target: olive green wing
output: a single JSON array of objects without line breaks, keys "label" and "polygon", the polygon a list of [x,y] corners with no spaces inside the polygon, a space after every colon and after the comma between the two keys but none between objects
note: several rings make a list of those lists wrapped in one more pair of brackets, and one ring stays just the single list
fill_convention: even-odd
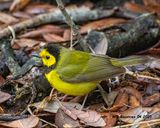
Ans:
[{"label": "olive green wing", "polygon": [[125,72],[125,69],[122,67],[117,67],[112,65],[109,57],[104,57],[89,55],[91,54],[79,51],[65,51],[67,52],[62,52],[61,56],[61,60],[60,60],[56,69],[61,79],[65,80],[64,81],[76,83],[79,82],[83,82],[98,81],[106,79],[111,77]]}]

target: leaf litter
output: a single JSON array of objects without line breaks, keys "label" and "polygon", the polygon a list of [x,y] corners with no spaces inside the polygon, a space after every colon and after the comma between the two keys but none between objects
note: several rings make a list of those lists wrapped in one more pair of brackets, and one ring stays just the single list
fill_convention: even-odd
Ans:
[{"label": "leaf litter", "polygon": [[[7,109],[9,113],[20,114],[16,111],[21,111],[20,109],[24,110],[24,113],[36,115],[25,118],[15,120],[6,122],[0,122],[1,127],[2,126],[14,128],[29,128],[43,126],[39,124],[47,125],[45,126],[55,124],[60,127],[84,127],[88,126],[97,127],[104,127],[108,128],[113,127],[125,127],[125,125],[140,127],[145,127],[160,124],[160,108],[159,104],[160,100],[159,87],[160,83],[159,78],[160,74],[159,59],[159,53],[160,49],[158,45],[145,51],[145,54],[156,56],[158,58],[146,68],[142,66],[142,70],[137,66],[134,70],[146,76],[150,76],[159,79],[151,80],[150,77],[140,78],[131,78],[126,75],[121,77],[119,83],[111,86],[110,88],[106,86],[111,84],[105,81],[104,90],[108,93],[107,98],[110,102],[107,107],[97,89],[89,95],[83,110],[79,110],[82,107],[80,98],[79,100],[73,100],[75,103],[71,102],[75,97],[64,96],[56,91],[52,94],[61,100],[59,101],[52,100],[42,105],[41,100],[50,94],[50,89],[47,83],[45,87],[39,86],[37,93],[32,86],[31,89],[31,97],[36,97],[36,101],[28,100],[29,97],[22,91],[18,90],[23,101],[15,99],[15,89],[19,89],[22,87],[30,88],[31,84],[27,85],[27,82],[20,82],[17,84],[14,80],[12,86],[7,84],[9,76],[8,78],[2,76],[1,74],[0,85],[7,87],[7,91],[2,89],[0,91],[0,112],[4,115]],[[160,10],[160,3],[156,0],[143,0],[143,4],[128,2],[118,5],[118,9],[112,8],[113,9],[108,9],[106,18],[102,16],[97,18],[89,17],[78,19],[78,16],[76,19],[82,35],[86,35],[90,31],[97,30],[101,32],[107,32],[104,34],[108,44],[108,34],[111,33],[113,37],[118,32],[124,33],[126,30],[122,29],[121,25],[123,25],[133,18],[128,19],[128,16],[132,17],[148,12],[153,12],[159,14]],[[62,23],[48,23],[44,25],[25,30],[17,34],[13,47],[18,50],[23,49],[28,56],[31,56],[36,49],[40,49],[41,45],[51,42],[59,43],[66,46],[66,41],[70,41],[71,37],[71,32],[69,27],[63,24],[64,20]],[[4,28],[9,25],[15,24],[40,14],[52,12],[58,15],[57,9],[57,5],[46,2],[36,3],[29,0],[14,0],[12,4],[10,3],[3,7],[0,6],[1,11],[0,28]],[[83,10],[81,14],[83,14],[84,10],[93,11],[100,10],[97,4],[92,1],[83,1],[76,5],[77,2],[66,4],[71,10],[77,8],[75,9]],[[20,107],[14,106],[16,101]],[[3,64],[1,69],[7,69],[5,67]],[[50,114],[47,119],[44,115]],[[40,81],[45,79],[41,76]],[[44,86],[43,81],[39,83]],[[63,103],[60,98],[60,97],[63,97]],[[4,0],[0,5],[4,5]],[[105,8],[103,4],[101,9]],[[8,9],[7,11],[3,11],[3,9]],[[111,32],[113,28],[115,31]],[[144,69],[146,73],[142,72]],[[28,106],[24,107],[27,103]],[[37,114],[35,110],[38,110]]]}]

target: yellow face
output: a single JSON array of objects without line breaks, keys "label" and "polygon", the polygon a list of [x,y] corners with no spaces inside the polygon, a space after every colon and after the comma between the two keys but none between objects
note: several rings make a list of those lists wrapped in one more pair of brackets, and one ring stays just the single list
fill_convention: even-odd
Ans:
[{"label": "yellow face", "polygon": [[55,64],[56,62],[56,61],[55,57],[51,54],[45,49],[43,49],[39,54],[41,58],[44,65],[48,67],[49,67]]}]

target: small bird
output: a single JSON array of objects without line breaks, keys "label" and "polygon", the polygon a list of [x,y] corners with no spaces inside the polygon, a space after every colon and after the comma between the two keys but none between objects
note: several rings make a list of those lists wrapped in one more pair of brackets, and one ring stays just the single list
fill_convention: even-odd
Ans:
[{"label": "small bird", "polygon": [[94,55],[90,53],[85,52],[76,50],[71,50],[55,44],[49,44],[45,45],[43,49],[39,54],[42,60],[43,64],[47,69],[45,71],[45,76],[51,85],[53,87],[59,91],[66,94],[75,96],[79,96],[87,94],[96,88],[97,84],[103,80],[122,74],[126,72],[126,70],[123,66],[133,65],[138,64],[146,63],[149,59],[146,57],[136,56],[132,56],[124,58],[116,59],[117,58],[112,58],[106,55]]}]

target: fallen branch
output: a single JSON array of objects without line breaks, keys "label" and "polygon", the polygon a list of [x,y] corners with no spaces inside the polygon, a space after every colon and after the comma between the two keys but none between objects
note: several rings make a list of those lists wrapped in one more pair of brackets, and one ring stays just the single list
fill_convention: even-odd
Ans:
[{"label": "fallen branch", "polygon": [[[19,32],[25,29],[35,27],[43,24],[59,22],[61,23],[65,23],[65,18],[59,10],[56,10],[56,11],[44,14],[39,15],[27,20],[16,24],[11,26],[12,28],[15,32]],[[68,9],[67,11],[72,18],[74,20],[72,21],[79,22],[91,20],[95,20],[100,18],[107,17],[113,15],[114,11],[115,10],[90,10],[90,9],[85,7],[81,7],[81,8]],[[6,28],[0,31],[0,39],[4,38],[4,37],[12,35],[11,34],[11,32],[9,28]]]},{"label": "fallen branch", "polygon": [[[134,20],[133,20],[128,23],[117,27],[123,31],[112,35],[112,31],[111,34],[104,34],[107,36],[105,37],[108,41],[108,49],[106,54],[112,57],[123,57],[146,49],[156,44],[160,39],[160,28],[158,23],[157,22],[157,16],[153,14],[147,14],[143,15]],[[90,46],[91,46],[93,50],[96,46],[104,37],[101,36],[101,32],[93,31],[91,31],[87,36],[87,41]]]}]

